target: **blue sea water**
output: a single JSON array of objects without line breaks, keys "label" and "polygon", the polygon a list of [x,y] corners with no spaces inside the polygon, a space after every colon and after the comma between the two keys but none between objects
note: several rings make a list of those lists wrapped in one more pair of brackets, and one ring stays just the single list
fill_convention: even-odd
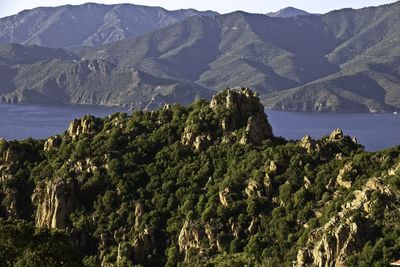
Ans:
[{"label": "blue sea water", "polygon": [[97,117],[104,117],[113,113],[121,111],[126,111],[126,109],[101,107],[95,106],[48,106],[36,105],[18,105],[0,104],[0,137],[10,140],[16,139],[19,140],[31,137],[37,139],[46,138],[53,135],[63,133],[68,127],[70,122],[75,118],[80,118],[87,114],[93,115]]},{"label": "blue sea water", "polygon": [[325,135],[329,135],[334,129],[339,128],[343,129],[345,134],[353,137],[357,137],[358,142],[363,145],[370,151],[374,151],[395,146],[400,145],[400,114],[380,114],[358,113],[343,114],[327,113],[285,112],[266,110],[275,135],[284,137],[287,139],[297,139],[301,138],[307,134],[314,138],[319,138]]},{"label": "blue sea water", "polygon": [[[390,114],[357,114],[308,113],[298,112],[284,112],[267,110],[268,117],[274,131],[275,135],[284,137],[287,139],[299,139],[308,134],[315,138],[319,138],[328,134],[336,128],[342,128],[346,134],[357,138],[359,142],[365,146],[367,150],[374,151],[394,146],[400,145],[400,115]],[[7,139],[24,139],[29,137],[36,138],[46,138],[53,135],[62,133],[67,129],[70,122],[75,118],[80,118],[86,114],[90,114],[100,118],[119,111],[126,112],[126,109],[116,108],[110,108],[94,106],[52,106],[30,105],[10,105],[0,104],[0,137]]]}]

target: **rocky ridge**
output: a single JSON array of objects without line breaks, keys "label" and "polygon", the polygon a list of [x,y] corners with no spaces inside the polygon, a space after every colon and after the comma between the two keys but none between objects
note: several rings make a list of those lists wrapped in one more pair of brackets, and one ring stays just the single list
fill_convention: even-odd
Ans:
[{"label": "rocky ridge", "polygon": [[[213,118],[202,117],[202,115],[194,117],[189,116],[182,138],[182,143],[186,145],[192,145],[197,150],[203,149],[215,141],[219,140],[223,142],[238,142],[242,144],[252,144],[259,145],[262,141],[273,137],[272,128],[268,121],[263,106],[258,98],[258,94],[247,88],[228,89],[214,96],[209,105],[201,108],[205,110],[212,110]],[[199,124],[212,124],[204,129],[200,129]],[[217,131],[210,132],[214,127]],[[217,125],[212,125],[216,121]]]}]

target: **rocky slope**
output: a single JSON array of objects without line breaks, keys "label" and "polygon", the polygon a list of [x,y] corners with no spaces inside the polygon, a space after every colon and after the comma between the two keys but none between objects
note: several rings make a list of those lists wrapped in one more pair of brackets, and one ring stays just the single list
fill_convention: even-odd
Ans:
[{"label": "rocky slope", "polygon": [[122,68],[101,59],[86,60],[80,59],[73,54],[63,49],[55,49],[32,46],[9,45],[0,48],[0,102],[7,103],[63,104],[78,104],[101,105],[124,106],[133,109],[153,109],[161,107],[166,103],[173,103],[190,104],[196,97],[211,98],[212,91],[190,82],[184,82],[166,78],[159,78],[133,68]]},{"label": "rocky slope", "polygon": [[23,263],[28,266],[46,265],[57,266],[175,266],[179,265],[202,266],[290,266],[386,266],[400,254],[399,209],[400,149],[395,148],[373,153],[365,152],[363,148],[339,129],[317,141],[307,135],[301,140],[289,142],[274,136],[257,94],[247,89],[227,89],[214,96],[211,101],[197,100],[190,106],[166,105],[161,109],[150,112],[137,111],[130,115],[119,113],[100,119],[89,116],[74,120],[65,132],[48,140],[0,141],[0,249],[0,261],[5,267]]},{"label": "rocky slope", "polygon": [[151,7],[128,4],[107,5],[92,3],[86,3],[86,4],[74,6],[70,5],[55,7],[41,7],[30,10],[25,10],[15,15],[3,18],[0,18],[0,44],[17,43],[27,45],[36,45],[48,47],[61,48],[85,46],[96,46],[108,43],[142,35],[146,33],[180,21],[191,16],[211,16],[217,13],[210,11],[202,12],[191,9],[183,10],[170,11],[157,7]]}]

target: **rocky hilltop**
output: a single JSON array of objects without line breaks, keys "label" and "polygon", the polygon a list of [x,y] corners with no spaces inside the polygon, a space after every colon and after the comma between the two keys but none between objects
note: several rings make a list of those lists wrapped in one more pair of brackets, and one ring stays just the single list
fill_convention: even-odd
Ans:
[{"label": "rocky hilltop", "polygon": [[[207,147],[207,144],[212,144],[217,140],[228,143],[238,141],[242,144],[255,144],[259,145],[262,141],[273,137],[272,128],[268,121],[262,104],[261,104],[257,94],[246,88],[240,88],[238,89],[228,89],[214,96],[208,106],[204,106],[200,112],[208,112],[212,114],[212,117],[193,116],[189,116],[182,138],[182,143],[186,145],[192,145],[198,150]],[[208,124],[208,127],[198,127],[203,124]]]},{"label": "rocky hilltop", "polygon": [[400,149],[396,148],[370,153],[339,129],[318,140],[306,135],[302,140],[290,141],[274,136],[257,94],[246,88],[225,89],[209,101],[197,99],[191,106],[168,105],[150,112],[138,111],[131,114],[117,113],[102,119],[89,116],[74,120],[65,132],[46,140],[0,141],[0,246],[5,253],[0,253],[0,262],[7,266],[23,263],[28,266],[46,265],[57,266],[175,266],[179,265],[198,266],[274,266],[360,266],[387,265],[398,258],[400,253],[399,210]]}]

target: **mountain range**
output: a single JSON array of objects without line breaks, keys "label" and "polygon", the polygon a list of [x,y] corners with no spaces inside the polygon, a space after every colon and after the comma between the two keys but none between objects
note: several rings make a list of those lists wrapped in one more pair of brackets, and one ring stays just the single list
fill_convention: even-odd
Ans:
[{"label": "mountain range", "polygon": [[185,19],[192,16],[212,16],[218,13],[211,11],[202,12],[192,9],[184,9],[173,11],[169,11],[159,7],[151,7],[128,4],[104,5],[105,4],[87,3],[82,5],[67,5],[56,7],[41,7],[30,10],[26,10],[12,16],[5,17],[0,19],[0,44],[17,43],[27,45],[37,45],[56,48],[63,47],[63,48],[85,46],[95,46],[121,40],[130,37],[136,37],[148,32],[158,29]]},{"label": "mountain range", "polygon": [[[127,5],[108,6],[93,4],[52,8],[41,8],[23,12],[0,20],[0,32],[11,31],[6,25],[12,21],[19,25],[18,31],[28,33],[19,39],[8,39],[3,36],[15,36],[17,32],[2,35],[0,42],[18,42],[25,46],[7,44],[0,49],[0,75],[1,79],[0,100],[4,102],[49,103],[124,105],[140,108],[168,102],[190,102],[197,96],[206,97],[226,87],[251,87],[257,91],[266,107],[280,110],[338,112],[391,112],[400,107],[400,49],[400,2],[394,4],[358,9],[344,9],[320,15],[269,15],[244,13],[240,11],[222,15],[212,12],[199,12],[192,10],[168,11],[158,8],[150,8]],[[139,10],[160,14],[156,19],[148,15],[141,17],[152,22],[150,27],[139,27],[142,31],[125,32],[120,29],[116,31],[125,33],[117,37],[101,32],[102,40],[94,38],[95,33],[112,25],[104,26],[105,18],[116,17],[107,14],[118,14],[118,26],[129,22],[121,14],[125,11],[134,18]],[[74,33],[76,29],[69,22],[72,13],[77,19],[79,12],[102,13],[95,16],[101,18],[102,24],[88,34]],[[39,21],[47,21],[51,27],[41,27],[42,37],[35,40],[33,32],[29,33],[24,22],[31,18],[30,26]],[[65,42],[51,35],[51,29],[66,29],[69,41]],[[64,49],[41,48],[30,44],[60,47]],[[24,55],[30,55],[30,63],[16,50],[25,50]],[[44,50],[48,50],[48,57],[43,57]],[[139,75],[147,78],[133,78]],[[49,41],[43,36],[50,36]],[[51,42],[55,39],[59,44]],[[168,14],[168,20],[163,18]]]}]

